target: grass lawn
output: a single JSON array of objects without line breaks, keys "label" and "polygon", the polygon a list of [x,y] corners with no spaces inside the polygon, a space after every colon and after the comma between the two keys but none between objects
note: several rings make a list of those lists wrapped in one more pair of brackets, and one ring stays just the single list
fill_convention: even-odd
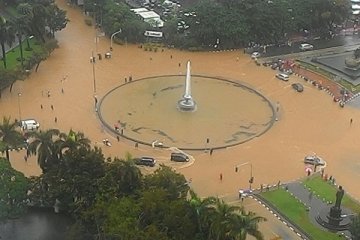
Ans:
[{"label": "grass lawn", "polygon": [[[315,194],[320,196],[320,199],[324,199],[327,201],[335,202],[336,196],[337,187],[322,179],[321,176],[316,176],[314,177],[305,179],[303,182],[304,186],[312,190]],[[343,206],[350,209],[355,212],[359,213],[360,211],[360,203],[357,202],[345,194],[342,200],[342,206]],[[346,194],[346,188],[345,190],[344,188],[345,192]]]},{"label": "grass lawn", "polygon": [[[6,54],[7,64],[7,69],[10,70],[17,68],[19,66],[21,66],[21,62],[16,59],[19,58],[20,58],[20,50],[19,46],[17,46],[11,50]],[[41,45],[35,43],[38,42],[33,38],[29,40],[32,51],[29,51],[25,50],[27,47],[26,40],[24,40],[22,45],[23,47],[23,55],[24,59],[28,59],[32,56],[33,52],[40,52],[43,50],[42,49]],[[1,62],[0,67],[1,68],[3,69],[4,68],[2,60]]]},{"label": "grass lawn", "polygon": [[334,240],[345,239],[337,234],[322,230],[316,226],[311,223],[309,218],[308,213],[304,205],[297,200],[286,191],[281,188],[276,190],[261,193],[261,196],[274,205],[278,211],[284,215],[292,221],[305,232],[312,238],[310,239],[319,240]]}]

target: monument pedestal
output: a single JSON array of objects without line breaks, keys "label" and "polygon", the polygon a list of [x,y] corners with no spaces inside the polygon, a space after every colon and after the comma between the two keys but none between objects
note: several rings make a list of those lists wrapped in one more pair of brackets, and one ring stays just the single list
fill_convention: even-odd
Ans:
[{"label": "monument pedestal", "polygon": [[352,213],[346,209],[342,209],[334,206],[330,207],[327,207],[321,210],[316,218],[316,220],[319,224],[328,229],[334,231],[340,231],[347,230],[349,227],[351,221],[349,217],[347,216]]},{"label": "monument pedestal", "polygon": [[328,216],[327,217],[329,221],[329,224],[336,226],[338,226],[343,219],[341,216],[342,209],[341,211],[341,209],[334,206],[330,208],[330,212]]}]

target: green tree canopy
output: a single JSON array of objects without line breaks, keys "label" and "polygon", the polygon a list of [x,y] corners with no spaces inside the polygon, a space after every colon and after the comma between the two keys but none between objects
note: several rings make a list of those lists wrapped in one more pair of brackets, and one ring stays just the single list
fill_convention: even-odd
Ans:
[{"label": "green tree canopy", "polygon": [[28,187],[28,181],[24,174],[13,169],[8,161],[4,158],[0,158],[0,219],[12,217],[17,217],[26,211],[26,203]]}]

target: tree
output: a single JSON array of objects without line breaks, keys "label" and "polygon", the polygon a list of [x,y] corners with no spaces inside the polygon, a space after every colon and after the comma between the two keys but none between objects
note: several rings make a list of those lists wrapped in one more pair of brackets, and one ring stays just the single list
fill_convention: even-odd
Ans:
[{"label": "tree", "polygon": [[189,191],[190,195],[190,199],[189,201],[191,206],[195,212],[197,217],[197,224],[199,229],[198,229],[201,236],[203,236],[206,234],[204,233],[208,231],[210,224],[209,220],[210,221],[209,217],[210,217],[212,211],[214,210],[213,207],[216,201],[216,197],[209,197],[202,199],[192,190]]},{"label": "tree", "polygon": [[16,129],[18,126],[18,122],[10,122],[10,117],[4,117],[2,123],[1,125],[0,123],[0,140],[5,144],[6,158],[9,162],[10,158],[9,151],[11,148],[15,148],[24,142],[24,139],[20,133]]},{"label": "tree", "polygon": [[69,212],[73,214],[78,214],[90,208],[94,204],[99,191],[98,183],[104,175],[104,157],[100,149],[97,148],[93,149],[89,149],[85,147],[81,147],[73,151],[67,151],[56,166],[51,168],[44,174],[43,179],[44,183],[48,186],[48,192],[53,203],[57,200],[59,200],[61,204],[61,209]]},{"label": "tree", "polygon": [[142,187],[142,175],[139,169],[132,160],[121,160],[115,157],[114,161],[109,162],[105,163],[105,176],[101,179],[99,183],[101,192],[100,196],[105,199],[111,199],[115,197],[119,198],[124,196],[128,196],[133,194]]},{"label": "tree", "polygon": [[158,188],[163,190],[166,192],[169,199],[176,199],[181,198],[185,199],[189,188],[188,184],[184,176],[180,174],[175,172],[172,168],[164,165],[160,165],[160,168],[156,170],[153,174],[147,175],[144,180],[145,189],[151,189]]},{"label": "tree", "polygon": [[24,63],[23,48],[22,41],[24,36],[28,30],[28,20],[26,16],[22,15],[16,17],[13,23],[16,30],[16,35],[18,42],[20,53],[20,58],[21,66],[24,67]]},{"label": "tree", "polygon": [[77,150],[82,147],[87,148],[85,149],[90,149],[90,139],[86,138],[84,134],[80,132],[74,132],[71,128],[68,134],[62,133],[59,135],[59,139],[55,143],[59,146],[59,154],[61,155],[65,152],[69,151],[73,151]]},{"label": "tree", "polygon": [[0,16],[0,42],[2,53],[2,58],[5,70],[7,67],[6,51],[5,44],[7,44],[10,46],[11,46],[14,40],[15,35],[13,31],[11,25],[4,17]]},{"label": "tree", "polygon": [[231,231],[231,229],[232,223],[231,225],[232,220],[241,209],[241,207],[235,206],[231,206],[227,204],[222,200],[217,198],[213,209],[210,213],[210,226],[208,234],[208,239],[210,239],[219,240],[228,238],[229,235]]},{"label": "tree", "polygon": [[55,144],[56,138],[60,133],[59,129],[48,129],[50,130],[35,132],[31,132],[30,135],[32,138],[30,143],[28,149],[31,154],[36,154],[37,156],[38,163],[43,172],[45,173],[54,165],[59,163],[59,147]]},{"label": "tree", "polygon": [[19,172],[12,168],[9,162],[5,158],[0,158],[0,219],[12,217],[17,217],[26,211],[26,205],[25,200],[27,199],[28,183],[26,178],[23,173]]},{"label": "tree", "polygon": [[349,232],[350,230],[351,235],[353,240],[360,240],[360,214],[357,214],[357,215],[353,217],[351,222]]},{"label": "tree", "polygon": [[64,29],[69,21],[70,20],[66,18],[66,11],[59,9],[57,5],[50,5],[48,8],[48,13],[47,24],[50,30],[50,33],[52,37],[54,37],[56,32],[61,30]]},{"label": "tree", "polygon": [[230,221],[230,230],[229,235],[235,239],[238,240],[246,240],[248,234],[254,237],[255,239],[259,240],[263,240],[264,238],[262,234],[258,229],[258,224],[263,221],[266,221],[266,219],[260,216],[258,216],[254,213],[252,212],[248,212],[248,213],[243,209],[241,209],[240,214],[233,215]]}]

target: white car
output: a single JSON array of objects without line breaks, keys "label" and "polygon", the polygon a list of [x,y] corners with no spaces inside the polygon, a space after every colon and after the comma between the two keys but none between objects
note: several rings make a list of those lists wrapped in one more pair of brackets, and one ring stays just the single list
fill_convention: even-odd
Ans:
[{"label": "white car", "polygon": [[302,43],[304,44],[300,44],[300,50],[304,51],[313,50],[314,46],[310,44],[306,43]]},{"label": "white car", "polygon": [[256,59],[256,58],[260,57],[261,54],[258,52],[253,52],[251,56],[252,59]]},{"label": "white car", "polygon": [[289,81],[289,75],[288,75],[284,73],[278,73],[276,74],[276,78],[277,78],[283,81]]},{"label": "white car", "polygon": [[20,127],[24,130],[37,130],[40,126],[40,125],[36,120],[32,119],[28,119],[26,120],[22,120],[20,124],[21,124]]}]

